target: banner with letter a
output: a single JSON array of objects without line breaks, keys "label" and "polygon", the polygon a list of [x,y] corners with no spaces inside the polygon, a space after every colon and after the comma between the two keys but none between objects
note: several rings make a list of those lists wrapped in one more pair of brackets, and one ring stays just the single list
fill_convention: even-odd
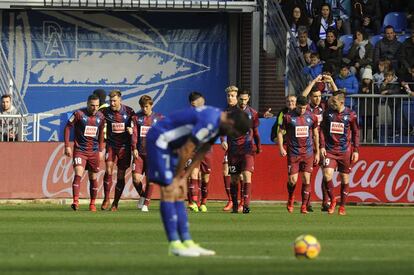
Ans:
[{"label": "banner with letter a", "polygon": [[138,99],[145,93],[153,97],[156,111],[166,114],[188,105],[187,94],[192,91],[200,91],[205,95],[207,104],[223,108],[226,103],[224,90],[228,83],[228,47],[227,36],[228,16],[224,13],[153,13],[141,14],[134,12],[129,12],[53,11],[10,11],[2,10],[2,20],[1,41],[10,68],[30,113],[50,113],[55,115],[49,118],[42,118],[40,137],[42,141],[58,140],[59,118],[61,113],[71,112],[85,106],[86,98],[95,89],[102,88],[106,90],[119,89],[123,95],[123,103],[130,106],[135,110],[139,109]]}]

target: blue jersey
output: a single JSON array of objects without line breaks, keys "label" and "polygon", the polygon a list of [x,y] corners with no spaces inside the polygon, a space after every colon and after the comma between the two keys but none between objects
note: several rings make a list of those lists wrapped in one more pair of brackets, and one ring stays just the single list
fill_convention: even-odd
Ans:
[{"label": "blue jersey", "polygon": [[181,148],[187,141],[190,137],[197,145],[213,141],[219,136],[219,130],[221,111],[215,107],[206,106],[197,108],[189,108],[176,112],[157,122],[154,126],[150,128],[147,134],[146,139],[148,170],[147,176],[149,181],[163,185],[171,184],[173,179],[178,159],[177,149]]},{"label": "blue jersey", "polygon": [[162,149],[170,148],[171,149],[178,149],[191,137],[196,144],[211,142],[215,140],[218,136],[221,112],[220,109],[209,106],[202,106],[204,107],[193,108],[189,108],[175,112],[160,121],[148,131],[152,131],[157,133],[158,137],[156,141],[156,146]]}]

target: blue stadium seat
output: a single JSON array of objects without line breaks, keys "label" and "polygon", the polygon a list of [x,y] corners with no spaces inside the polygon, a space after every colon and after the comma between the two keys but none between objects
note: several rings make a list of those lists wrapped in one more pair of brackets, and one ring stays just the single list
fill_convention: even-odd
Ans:
[{"label": "blue stadium seat", "polygon": [[370,43],[374,46],[375,46],[377,42],[383,38],[383,35],[375,35],[370,38]]},{"label": "blue stadium seat", "polygon": [[407,28],[407,18],[405,13],[401,12],[390,12],[384,17],[382,31],[384,31],[385,26],[390,25],[394,27],[394,31],[399,33],[404,32]]},{"label": "blue stadium seat", "polygon": [[397,38],[398,41],[402,43],[405,42],[406,39],[410,37],[410,35],[408,34],[401,34],[403,35],[398,35]]},{"label": "blue stadium seat", "polygon": [[353,35],[343,35],[339,37],[339,41],[340,40],[344,43],[343,54],[346,55],[348,54],[351,47],[352,47],[353,41]]}]

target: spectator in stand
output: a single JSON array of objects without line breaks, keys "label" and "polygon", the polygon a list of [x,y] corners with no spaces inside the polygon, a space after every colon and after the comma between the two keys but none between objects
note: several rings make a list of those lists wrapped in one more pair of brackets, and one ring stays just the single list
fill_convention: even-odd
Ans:
[{"label": "spectator in stand", "polygon": [[321,7],[324,2],[324,0],[301,0],[301,1],[305,8],[305,12],[308,19],[309,24],[310,26],[313,22],[314,18],[316,18],[320,13]]},{"label": "spectator in stand", "polygon": [[303,52],[303,55],[306,65],[309,66],[311,65],[311,52],[309,51],[305,51],[307,52]]},{"label": "spectator in stand", "polygon": [[288,17],[286,18],[289,26],[292,33],[295,37],[298,37],[298,32],[299,28],[303,27],[307,28],[308,24],[308,21],[305,14],[301,8],[300,6],[294,6],[290,13]]},{"label": "spectator in stand", "polygon": [[[369,41],[367,33],[361,30],[357,30],[354,34],[354,41],[347,56],[343,61],[350,65],[350,69],[352,73],[353,73],[357,76],[362,75],[364,71],[364,67],[371,66],[373,61],[373,57],[374,47]],[[372,71],[371,74],[372,77]]]},{"label": "spectator in stand", "polygon": [[[400,127],[407,132],[406,126],[408,125],[403,117],[403,123],[401,124],[401,98],[387,98],[386,102],[391,112],[391,128],[388,132],[388,136],[391,137],[396,136],[397,138],[400,134]],[[398,78],[392,69],[384,74],[385,76],[384,82],[380,85],[380,91],[381,95],[394,95],[403,94],[400,84],[398,82]],[[405,131],[404,135],[408,134]]]},{"label": "spectator in stand", "polygon": [[315,43],[308,37],[308,31],[306,27],[302,26],[298,28],[298,44],[300,49],[304,54],[306,51],[313,52],[311,53],[317,52],[317,48]]},{"label": "spectator in stand", "polygon": [[375,87],[378,91],[379,90],[381,85],[383,82],[385,78],[385,73],[391,70],[392,70],[391,61],[385,58],[382,58],[378,63],[376,72],[373,76]]},{"label": "spectator in stand", "polygon": [[352,13],[351,18],[352,26],[354,30],[363,28],[366,32],[368,28],[376,34],[379,34],[381,29],[382,17],[379,1],[377,0],[352,0]]},{"label": "spectator in stand", "polygon": [[331,7],[334,20],[336,21],[337,27],[341,34],[351,34],[351,26],[350,19],[352,11],[351,6],[351,0],[325,0],[326,3],[330,4]]},{"label": "spectator in stand", "polygon": [[408,28],[409,29],[413,30],[414,28],[414,1],[406,1],[409,3],[405,3],[406,7],[407,20]]},{"label": "spectator in stand", "polygon": [[319,58],[319,54],[317,53],[311,53],[310,58],[310,65],[304,68],[304,73],[310,74],[313,80],[315,78],[322,73],[323,65]]},{"label": "spectator in stand", "polygon": [[[0,141],[6,141],[4,142],[13,141],[18,141],[18,138],[16,126],[16,120],[12,118],[1,118],[0,121]],[[1,103],[0,114],[3,115],[17,115],[18,113],[17,109],[12,105],[12,102],[11,95],[6,94],[1,96]]]},{"label": "spectator in stand", "polygon": [[410,68],[410,73],[402,77],[402,81],[401,84],[405,91],[412,96],[414,96],[414,63]]},{"label": "spectator in stand", "polygon": [[305,11],[305,5],[304,5],[302,0],[279,0],[280,5],[285,16],[287,19],[290,15],[291,16],[293,8],[297,6],[299,6],[302,11]]},{"label": "spectator in stand", "polygon": [[356,104],[356,100],[351,101],[353,100],[347,96],[354,94],[356,94],[359,92],[359,84],[357,79],[354,74],[351,73],[347,64],[342,64],[339,75],[335,78],[335,83],[338,89],[342,89],[346,91],[345,107],[346,106],[347,106],[354,110],[355,110]]},{"label": "spectator in stand", "polygon": [[[360,99],[358,108],[361,119],[360,125],[363,132],[362,139],[372,142],[377,139],[377,120],[379,100],[378,98],[362,98]],[[359,90],[359,94],[369,95],[370,94],[374,94],[373,76],[371,66],[367,65],[361,77],[362,79],[361,84]],[[370,139],[368,137],[372,131],[372,135]],[[364,132],[366,128],[367,132]]]},{"label": "spectator in stand", "polygon": [[410,75],[411,73],[411,68],[413,64],[414,66],[414,32],[412,32],[410,37],[405,40],[402,44],[400,50],[400,63],[401,65],[399,75],[400,77],[404,78]]},{"label": "spectator in stand", "polygon": [[326,33],[326,39],[318,41],[318,48],[321,61],[322,60],[327,64],[333,67],[333,73],[335,74],[338,70],[340,66],[342,58],[342,53],[343,45],[342,41],[338,40],[337,38],[335,29],[328,29]]},{"label": "spectator in stand", "polygon": [[392,64],[393,68],[398,68],[398,56],[401,44],[397,39],[396,36],[396,32],[395,34],[394,29],[391,25],[387,25],[385,28],[384,33],[385,31],[385,36],[375,45],[374,58],[374,64],[377,64],[378,62],[381,58],[386,58],[390,60]]},{"label": "spectator in stand", "polygon": [[336,29],[336,23],[334,19],[332,14],[330,5],[325,3],[321,5],[320,15],[315,18],[311,26],[310,27],[310,38],[317,43],[321,40],[322,40],[326,39],[327,33],[329,29]]}]

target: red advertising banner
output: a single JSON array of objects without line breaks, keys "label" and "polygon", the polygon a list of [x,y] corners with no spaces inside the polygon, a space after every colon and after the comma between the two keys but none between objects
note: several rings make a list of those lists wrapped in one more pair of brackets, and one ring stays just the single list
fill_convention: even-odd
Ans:
[{"label": "red advertising banner", "polygon": [[[72,185],[73,175],[72,160],[63,155],[63,143],[0,143],[0,150],[2,154],[0,161],[0,172],[2,176],[0,187],[0,199],[70,198],[72,194]],[[362,147],[360,151],[360,159],[354,166],[350,175],[350,192],[348,201],[359,202],[373,202],[414,203],[414,147]],[[264,145],[262,153],[256,156],[255,171],[253,177],[252,200],[287,200],[286,184],[287,180],[287,168],[286,159],[279,156],[276,146]],[[222,162],[224,153],[219,145],[215,145],[213,152],[212,172],[210,182],[209,199],[225,199],[222,171]],[[314,169],[312,180],[312,199],[318,201],[322,198],[321,187],[322,173],[321,168]],[[138,197],[132,183],[130,168],[127,173],[126,186],[123,194],[123,198],[133,199]],[[85,198],[89,197],[89,184],[86,172],[82,179],[81,196]],[[102,183],[104,172],[104,162],[101,162],[101,170],[98,174],[99,190],[99,196],[102,197],[103,193]],[[338,196],[340,183],[338,175],[334,175],[335,192]],[[300,181],[296,190],[296,197],[300,199]],[[158,198],[159,194],[157,188],[153,198]],[[116,180],[116,172],[113,179],[115,184]]]}]

